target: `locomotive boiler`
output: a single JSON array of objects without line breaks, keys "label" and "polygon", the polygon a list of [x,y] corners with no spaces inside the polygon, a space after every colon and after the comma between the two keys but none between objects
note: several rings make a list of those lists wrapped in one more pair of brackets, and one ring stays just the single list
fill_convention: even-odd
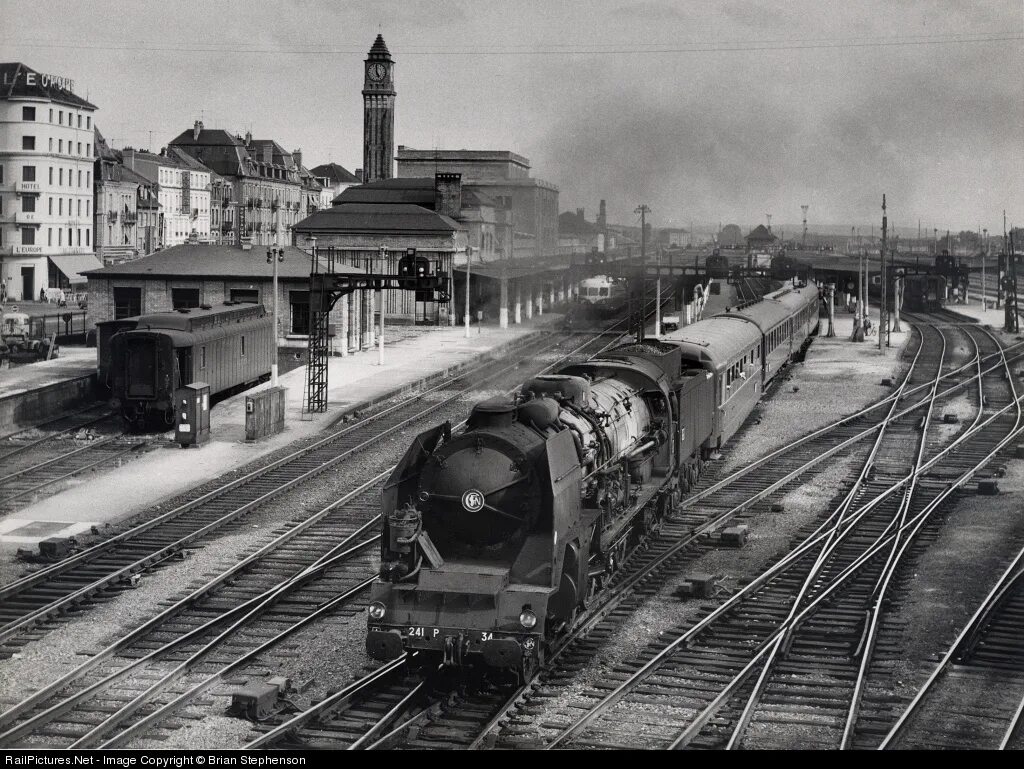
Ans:
[{"label": "locomotive boiler", "polygon": [[663,340],[628,344],[525,382],[516,396],[494,398],[475,405],[464,429],[454,433],[448,423],[419,435],[385,484],[382,501],[381,567],[368,606],[367,650],[374,659],[389,660],[408,650],[449,665],[482,665],[528,675],[562,635],[572,628],[633,548],[651,532],[695,481],[705,461],[728,439],[787,360],[798,352],[817,320],[817,287],[784,290],[753,307],[683,327]]}]

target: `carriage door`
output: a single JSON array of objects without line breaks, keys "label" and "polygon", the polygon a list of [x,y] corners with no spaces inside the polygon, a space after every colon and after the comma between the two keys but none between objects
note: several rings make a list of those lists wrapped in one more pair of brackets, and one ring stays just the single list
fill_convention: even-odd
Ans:
[{"label": "carriage door", "polygon": [[175,384],[175,389],[193,382],[192,361],[192,349],[188,347],[182,347],[175,350],[176,356],[177,381]]}]

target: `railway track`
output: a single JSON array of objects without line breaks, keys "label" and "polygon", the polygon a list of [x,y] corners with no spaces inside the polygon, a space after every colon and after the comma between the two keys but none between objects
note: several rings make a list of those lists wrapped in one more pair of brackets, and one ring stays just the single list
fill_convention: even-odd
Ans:
[{"label": "railway track", "polygon": [[[534,681],[515,695],[504,706],[496,707],[493,694],[424,699],[422,680],[407,680],[402,690],[396,693],[394,680],[375,690],[377,671],[372,672],[333,702],[328,702],[291,719],[248,746],[255,748],[288,744],[340,747],[397,746],[416,748],[435,747],[479,747],[494,740],[499,724],[505,721],[515,731],[516,711],[532,690],[547,687],[551,680],[565,679],[566,671],[586,666],[598,641],[612,634],[625,618],[629,617],[653,589],[648,584],[680,572],[704,549],[703,535],[727,521],[731,515],[742,515],[741,506],[701,526],[692,520],[667,524],[660,536],[652,540],[646,549],[634,553],[612,587],[606,602],[583,627],[578,628]],[[379,735],[396,719],[408,716],[408,721],[374,743],[363,735]],[[529,745],[536,742],[536,728],[523,726]],[[381,722],[371,720],[371,715],[381,715]],[[776,470],[766,469],[766,475],[774,475]]]},{"label": "railway track", "polygon": [[[0,587],[0,656],[8,656],[24,638],[24,631],[53,616],[81,606],[109,588],[128,583],[144,571],[192,546],[212,533],[370,446],[375,442],[459,398],[480,381],[515,367],[506,361],[490,361],[394,405],[378,411],[357,423],[339,429],[262,467],[204,493],[67,558]],[[529,345],[522,353],[534,356],[554,347],[567,336],[556,335],[556,340],[546,339]]]},{"label": "railway track", "polygon": [[60,484],[91,470],[116,466],[128,457],[154,443],[154,437],[124,434],[115,417],[104,415],[67,428],[21,447],[0,459],[0,514],[11,512],[31,504],[42,496],[54,493],[59,490]]},{"label": "railway track", "polygon": [[[691,627],[677,629],[619,670],[614,681],[589,693],[584,715],[559,726],[549,747],[597,745],[736,747],[743,744],[744,734],[756,727],[759,746],[772,736],[765,723],[815,737],[836,747],[847,742],[852,730],[843,728],[847,716],[852,723],[872,722],[881,715],[865,707],[864,676],[873,651],[883,651],[887,641],[878,637],[876,616],[899,565],[932,513],[1020,430],[1019,402],[1015,393],[999,409],[991,383],[1009,381],[989,373],[984,413],[949,446],[929,453],[925,442],[918,442],[912,471],[900,478],[891,453],[908,438],[908,430],[892,431],[888,450],[882,442],[869,458],[874,473],[862,475],[861,492],[856,486],[841,498],[832,519],[844,527],[816,529],[789,555]],[[948,477],[955,472],[955,482],[934,484],[934,479]],[[926,494],[909,493],[916,487],[930,487]],[[898,426],[899,413],[894,411],[889,420]],[[833,541],[848,547],[829,547]]]},{"label": "railway track", "polygon": [[966,749],[983,750],[1024,748],[1022,721],[1024,717],[1024,550],[1021,550],[1000,577],[914,698],[886,735],[880,746],[885,749]]},{"label": "railway track", "polygon": [[[67,747],[114,747],[142,735],[224,682],[236,670],[257,659],[278,654],[289,637],[319,622],[352,616],[364,609],[361,596],[375,576],[377,529],[380,488],[389,468],[346,496],[304,520],[290,522],[275,540],[165,609],[159,615],[95,655],[70,673],[0,714],[0,745],[62,744]],[[598,335],[573,348],[566,357],[584,354],[590,346],[607,346],[608,338]],[[523,375],[513,367],[489,367],[487,378],[493,381],[503,373],[518,383]],[[419,418],[434,411],[437,405],[420,405]],[[96,720],[96,705],[104,716]]]}]

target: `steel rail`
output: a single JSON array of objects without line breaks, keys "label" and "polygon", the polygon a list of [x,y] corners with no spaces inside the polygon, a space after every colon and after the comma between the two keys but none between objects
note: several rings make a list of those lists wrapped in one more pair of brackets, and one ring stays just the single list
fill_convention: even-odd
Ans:
[{"label": "steel rail", "polygon": [[[24,628],[62,608],[83,600],[104,587],[167,557],[225,524],[337,464],[378,441],[380,437],[396,431],[457,399],[464,397],[464,390],[386,428],[375,436],[349,448],[301,474],[180,538],[115,571],[109,573],[67,595],[55,600],[0,628],[0,643],[8,639]],[[335,433],[305,449],[294,452],[262,469],[249,474],[172,511],[91,548],[79,555],[94,554],[151,528],[154,522],[161,522],[174,517],[220,493],[231,490],[243,481],[258,477],[297,457],[308,453],[342,437],[353,430],[365,427],[367,420]],[[41,577],[52,577],[85,560],[73,555],[48,569],[43,570],[0,590],[0,600],[14,592],[16,588],[25,588],[42,581]],[[495,378],[515,368],[519,364],[511,364],[489,375],[484,381]],[[374,416],[378,417],[408,405],[409,400],[394,405]],[[420,394],[417,399],[437,389],[450,385],[450,380]],[[486,364],[456,377],[463,378],[486,368]],[[590,340],[571,351],[571,355],[596,341]],[[479,387],[481,383],[475,382],[473,388]]]},{"label": "steel rail", "polygon": [[[266,553],[278,547],[320,519],[331,510],[360,494],[374,483],[378,482],[391,471],[393,466],[359,488],[305,521],[245,560],[165,611],[161,615],[135,631],[126,639],[122,639],[94,658],[43,691],[36,694],[3,715],[3,721],[7,722],[93,667],[117,649],[125,646],[128,640],[134,640],[158,625],[173,613],[186,605],[197,601],[200,594],[204,594]],[[59,703],[49,710],[20,725],[6,734],[0,735],[0,739],[11,739],[25,733],[42,720],[51,719],[73,707],[91,695],[118,680],[140,664],[151,660],[156,656],[173,648],[248,608],[256,606],[261,610],[282,595],[285,588],[296,587],[321,573],[334,563],[323,564],[325,555],[317,563],[294,576],[291,583],[282,583],[220,617],[215,618],[204,625],[150,653],[140,660],[118,671],[67,701]],[[118,713],[118,720],[130,714],[142,702],[170,681],[163,681],[152,687],[134,703]],[[347,538],[346,543],[380,519],[376,516]],[[568,353],[562,360],[575,354],[591,344],[596,340],[589,340]],[[259,611],[253,610],[232,627],[231,631],[256,615]],[[224,639],[229,631],[225,631],[219,638],[214,640],[204,652],[210,650],[219,641]],[[378,539],[378,535],[353,549],[361,549],[367,544]],[[97,734],[98,728],[81,740],[93,739]],[[617,339],[606,344],[603,349],[617,343]],[[544,372],[559,363],[555,362],[544,368]],[[113,715],[106,723],[111,724],[114,719]],[[199,659],[198,653],[192,661]],[[313,572],[314,566],[320,567]]]},{"label": "steel rail", "polygon": [[[219,574],[209,581],[175,602],[134,630],[90,657],[76,668],[0,714],[0,727],[4,727],[34,708],[42,701],[56,694],[109,658],[168,621],[173,616],[189,606],[194,605],[261,559],[294,539],[310,527],[326,518],[331,512],[361,495],[385,478],[391,472],[390,468],[363,483],[327,507],[288,529],[279,537],[272,540],[258,550]],[[221,623],[250,605],[251,600],[225,613],[214,617],[210,621],[138,659],[136,664],[141,664],[162,652],[170,650]],[[373,518],[351,532],[336,548],[346,546],[377,522],[378,518]],[[10,737],[11,732],[0,734],[0,743]],[[269,593],[273,587],[264,592]]]},{"label": "steel rail", "polygon": [[[868,627],[860,662],[839,748],[844,750],[850,747],[853,738],[868,673],[869,665],[873,657],[874,650],[881,624],[885,597],[899,565],[907,551],[910,539],[906,539],[902,543],[897,553],[895,549],[890,553],[890,559],[876,583],[874,594],[875,600],[869,611]],[[976,427],[984,413],[985,397],[983,380],[980,374],[980,349],[977,345],[977,341],[972,337],[977,353],[976,357],[979,370],[978,383],[978,409],[971,426]],[[1014,397],[1016,393],[1011,376],[1010,383]],[[998,342],[989,332],[985,332],[996,342],[998,347]],[[1004,363],[1009,374],[1009,367],[1004,357]]]},{"label": "steel rail", "polygon": [[[5,462],[9,458],[29,450],[73,430],[79,430],[113,416],[114,412],[107,411],[99,416],[90,419],[78,425],[74,425],[54,433],[42,436],[28,443],[19,445],[7,452],[0,455],[0,463]],[[54,423],[86,415],[90,411],[100,408],[105,408],[106,404],[97,402],[79,411],[52,418],[10,434],[0,437],[0,441],[8,441],[22,434],[37,430]]]},{"label": "steel rail", "polygon": [[[93,744],[96,739],[141,708],[150,697],[164,690],[187,673],[192,667],[232,633],[265,609],[267,604],[261,603],[201,649],[124,707],[112,714],[73,744],[70,748],[85,748]],[[98,746],[105,749],[117,746],[173,712],[221,679],[240,665],[252,658],[253,652],[230,663],[220,671],[134,724],[127,729]],[[318,609],[262,645],[257,651],[263,651],[322,614],[322,610]],[[595,340],[590,340],[543,369],[547,371],[590,344]],[[356,589],[345,594],[347,598],[370,586],[377,579],[374,573]],[[276,599],[284,588],[277,588],[267,603]],[[358,546],[360,548],[380,538],[378,533],[370,540],[365,541]],[[336,599],[328,603],[333,609],[338,603]],[[601,348],[606,349],[619,341],[615,340]],[[455,428],[465,425],[465,420]]]},{"label": "steel rail", "polygon": [[[772,646],[728,740],[726,749],[731,750],[738,746],[768,683],[780,650],[791,641],[796,626],[791,623],[805,597],[819,579],[823,569],[855,529],[852,525],[842,531],[846,516],[855,498],[860,495],[895,412],[909,381],[915,370],[925,345],[922,341],[905,377],[877,434],[872,448],[864,462],[856,480],[832,516],[834,523],[829,529],[826,538],[813,563],[802,581],[783,624],[787,626],[786,632],[780,634]],[[935,378],[932,383],[932,399],[942,371],[942,362],[945,356],[945,342],[944,338]],[[921,435],[921,452],[924,445],[926,426]],[[886,534],[888,526],[877,536],[876,541]],[[904,493],[904,501],[901,505],[901,511],[908,498]],[[925,419],[927,420],[931,410],[930,406]],[[915,468],[920,464],[920,453]]]},{"label": "steel rail", "polygon": [[[969,480],[979,469],[990,461],[1012,440],[1024,432],[1020,417],[1020,398],[1001,410],[984,424],[989,423],[1013,406],[1017,406],[1018,416],[1014,428],[982,459],[971,468],[963,472],[956,481],[950,483],[912,519],[903,527],[889,536],[889,540],[881,543],[866,551],[844,570],[794,621],[801,621],[871,560],[894,538],[905,530],[909,531],[907,542],[912,541],[920,532],[927,520],[958,487]],[[735,688],[724,692],[710,704],[672,744],[671,749],[683,747],[691,741]],[[768,648],[768,643],[784,628],[778,628],[740,674],[745,678]],[[674,649],[694,635],[695,626],[669,646]],[[660,661],[671,654],[669,653],[657,655]],[[929,466],[933,465],[940,457],[936,457]],[[737,592],[735,598],[742,594]],[[948,453],[949,447],[943,454]]]},{"label": "steel rail", "polygon": [[[894,398],[896,394],[890,394],[859,411],[841,418],[810,433],[734,471],[728,476],[705,489],[691,495],[680,502],[678,509],[685,509],[693,506],[743,477],[752,470],[784,455],[793,449],[813,440],[827,435],[838,427],[845,425],[883,406]],[[938,397],[943,398],[956,392],[974,382],[978,374],[943,390]],[[943,375],[942,379],[951,378],[958,375],[972,364],[967,364]],[[923,400],[917,404],[906,409],[897,416],[903,416],[926,405],[927,401]],[[905,393],[905,396],[913,395],[929,386],[927,383],[915,387]],[[867,428],[858,436],[858,440],[879,428],[875,425]],[[1001,365],[994,365],[980,373],[987,374],[1002,369]],[[1014,360],[1024,356],[1023,351],[1007,360]],[[1024,342],[1020,342],[1006,349],[1023,346]],[[994,353],[985,358],[995,357],[999,353]]]},{"label": "steel rail", "polygon": [[[950,663],[967,637],[974,631],[978,623],[987,613],[993,601],[1011,585],[1013,581],[1020,578],[1024,567],[1024,549],[1021,549],[1011,563],[1006,568],[939,662],[877,748],[879,750],[890,749],[891,743],[904,733],[910,720],[936,682],[948,669]],[[1021,702],[1000,744],[1000,749],[1004,748],[1020,718],[1024,702]]]},{"label": "steel rail", "polygon": [[[620,700],[626,693],[651,675],[667,657],[759,587],[785,570],[825,536],[820,534],[816,540],[807,540],[753,580],[691,628],[679,636],[658,652],[628,679],[622,682],[605,698],[563,731],[547,748],[555,748],[576,734],[603,712]],[[986,464],[1016,436],[1023,430],[1018,424],[988,455],[946,487],[936,500],[909,522],[908,526],[923,522],[954,490],[971,478],[976,471]],[[794,620],[800,621],[844,583],[862,564],[874,556],[883,545],[879,545],[865,553],[849,567]],[[994,413],[974,430],[963,434],[940,454],[922,466],[920,472],[925,473],[961,443],[974,435],[1016,404],[1019,412],[1020,403],[1020,399]],[[893,493],[910,479],[907,477],[893,484],[876,502]],[[702,715],[705,723],[721,703],[716,699]],[[746,674],[767,651],[768,646],[764,646],[749,664]],[[673,745],[673,748],[693,736],[688,729]],[[766,643],[772,642],[781,629],[776,630]]]},{"label": "steel rail", "polygon": [[407,674],[410,655],[405,651],[400,656],[383,664],[319,703],[297,714],[244,746],[244,750],[264,749],[275,744],[311,721],[349,704],[359,696],[370,692],[383,681],[397,674]]}]

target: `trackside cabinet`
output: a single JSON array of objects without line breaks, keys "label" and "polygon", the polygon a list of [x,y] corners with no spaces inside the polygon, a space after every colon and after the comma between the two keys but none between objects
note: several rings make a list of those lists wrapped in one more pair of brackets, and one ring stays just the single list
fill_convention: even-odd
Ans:
[{"label": "trackside cabinet", "polygon": [[175,393],[175,441],[185,448],[202,444],[210,438],[210,386],[203,382],[194,382],[177,389]]}]

